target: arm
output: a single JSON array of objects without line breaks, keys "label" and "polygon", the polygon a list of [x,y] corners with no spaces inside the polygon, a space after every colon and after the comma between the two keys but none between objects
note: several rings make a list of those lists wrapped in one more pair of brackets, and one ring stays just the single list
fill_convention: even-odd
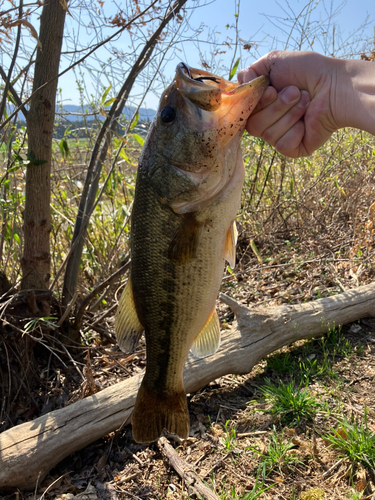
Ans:
[{"label": "arm", "polygon": [[269,74],[271,85],[264,94],[260,102],[248,121],[247,129],[251,135],[263,138],[283,154],[293,157],[307,156],[327,141],[334,131],[347,126],[359,128],[375,134],[375,64],[366,61],[344,60],[329,58],[313,52],[288,52],[276,51],[268,54],[249,67],[239,73],[238,78],[241,83],[249,80],[261,74]]}]

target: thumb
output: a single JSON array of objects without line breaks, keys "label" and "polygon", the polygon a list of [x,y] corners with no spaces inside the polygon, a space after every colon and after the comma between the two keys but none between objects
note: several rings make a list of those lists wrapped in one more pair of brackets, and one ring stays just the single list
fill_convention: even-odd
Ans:
[{"label": "thumb", "polygon": [[248,67],[243,69],[238,73],[237,77],[240,84],[245,83],[259,76],[263,75],[268,76],[270,72],[272,64],[272,60],[277,58],[279,51],[273,51],[273,52],[265,55]]},{"label": "thumb", "polygon": [[238,83],[241,84],[246,83],[252,80],[258,76],[259,76],[252,68],[250,65],[249,67],[242,69],[237,75]]}]

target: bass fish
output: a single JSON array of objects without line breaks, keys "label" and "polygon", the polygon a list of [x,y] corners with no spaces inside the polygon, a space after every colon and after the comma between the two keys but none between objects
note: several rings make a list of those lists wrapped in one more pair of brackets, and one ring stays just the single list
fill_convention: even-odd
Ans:
[{"label": "bass fish", "polygon": [[188,438],[190,426],[189,415],[183,381],[183,370],[190,348],[194,356],[205,357],[217,352],[220,340],[220,327],[215,305],[223,274],[225,259],[234,268],[237,232],[234,220],[240,203],[244,172],[240,143],[247,119],[259,100],[269,81],[263,75],[241,86],[205,71],[179,63],[173,82],[162,94],[158,110],[149,130],[139,162],[131,224],[131,266],[130,277],[122,294],[116,316],[116,335],[119,346],[125,352],[132,352],[144,331],[146,340],[146,371],[138,393],[132,418],[132,430],[134,441],[145,443],[158,440],[164,429],[183,438]]}]

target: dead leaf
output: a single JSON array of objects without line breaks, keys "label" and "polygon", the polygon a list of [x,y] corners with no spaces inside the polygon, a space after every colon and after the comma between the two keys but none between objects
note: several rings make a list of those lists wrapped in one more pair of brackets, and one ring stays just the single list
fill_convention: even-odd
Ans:
[{"label": "dead leaf", "polygon": [[357,482],[355,483],[355,487],[358,492],[362,492],[366,487],[368,483],[367,479],[367,475],[366,470],[362,469],[357,474]]},{"label": "dead leaf", "polygon": [[100,458],[96,464],[95,467],[97,471],[97,472],[101,472],[102,470],[105,466],[107,462],[108,456],[107,452],[106,454],[105,452]]},{"label": "dead leaf", "polygon": [[39,40],[37,32],[33,26],[30,22],[24,19],[19,19],[10,23],[4,23],[4,26],[7,28],[15,27],[21,25],[23,25],[29,28],[31,36],[35,39],[36,39],[38,48],[42,51],[42,45],[40,41]]}]

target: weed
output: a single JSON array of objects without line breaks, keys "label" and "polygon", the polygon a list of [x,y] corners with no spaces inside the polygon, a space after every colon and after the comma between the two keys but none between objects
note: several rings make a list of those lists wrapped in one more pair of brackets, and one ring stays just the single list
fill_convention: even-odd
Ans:
[{"label": "weed", "polygon": [[290,353],[291,352],[278,352],[266,358],[267,364],[267,368],[274,371],[283,373],[285,372],[290,373],[294,365],[294,361]]},{"label": "weed", "polygon": [[229,428],[230,421],[228,419],[225,424],[225,434],[226,434],[223,440],[223,443],[227,451],[231,451],[234,449],[237,437],[236,432],[236,428]]},{"label": "weed", "polygon": [[284,431],[278,432],[274,426],[267,449],[265,453],[254,447],[246,448],[250,449],[256,453],[261,457],[261,461],[258,470],[262,475],[263,479],[264,478],[277,468],[281,473],[281,469],[285,466],[289,468],[292,464],[301,463],[297,456],[293,453],[289,453],[294,446],[291,440],[284,441]]},{"label": "weed", "polygon": [[231,488],[229,493],[225,489],[225,483],[223,483],[222,488],[222,492],[220,495],[220,500],[255,500],[259,498],[263,493],[274,486],[274,484],[267,486],[264,483],[264,479],[260,480],[258,475],[255,480],[255,484],[250,492],[244,492],[241,494],[236,494],[236,489],[234,485]]},{"label": "weed", "polygon": [[261,389],[265,398],[272,406],[268,412],[278,417],[282,423],[286,423],[291,425],[295,425],[303,420],[313,420],[316,411],[322,407],[321,403],[317,401],[315,396],[313,396],[307,391],[306,387],[302,388],[301,384],[297,389],[292,382],[285,384],[281,381],[276,385],[269,380],[266,380],[266,384]]},{"label": "weed", "polygon": [[367,422],[367,416],[368,410],[365,406],[364,425],[352,417],[348,419],[345,417],[339,420],[339,427],[336,429],[331,428],[330,432],[324,436],[325,441],[331,444],[334,448],[338,450],[340,456],[346,458],[352,463],[353,468],[360,464],[367,468],[371,469],[375,469],[375,434],[368,429]]},{"label": "weed", "polygon": [[302,380],[307,386],[312,379],[326,376],[330,378],[337,378],[337,372],[332,368],[332,364],[329,360],[328,353],[323,351],[323,359],[320,363],[317,359],[311,359],[311,357],[308,357],[302,361],[299,362],[300,376]]},{"label": "weed", "polygon": [[365,490],[364,490],[360,492],[358,491],[354,488],[350,493],[349,491],[349,499],[352,500],[358,500],[362,499]]},{"label": "weed", "polygon": [[320,344],[324,352],[328,350],[334,355],[332,356],[339,355],[337,356],[347,357],[353,353],[353,347],[350,341],[344,337],[341,327],[337,328],[333,327],[325,336],[320,339]]}]

